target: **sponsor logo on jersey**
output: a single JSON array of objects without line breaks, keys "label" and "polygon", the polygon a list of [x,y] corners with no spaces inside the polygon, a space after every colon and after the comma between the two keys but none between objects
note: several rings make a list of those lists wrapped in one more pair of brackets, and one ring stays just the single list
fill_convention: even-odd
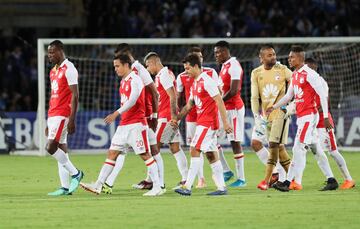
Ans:
[{"label": "sponsor logo on jersey", "polygon": [[263,94],[265,98],[269,98],[275,96],[277,96],[279,92],[279,91],[276,85],[272,84],[268,84],[264,87],[263,92]]},{"label": "sponsor logo on jersey", "polygon": [[304,83],[304,78],[302,76],[299,81],[301,85],[302,84]]},{"label": "sponsor logo on jersey", "polygon": [[297,85],[294,85],[294,92],[296,99],[301,99],[303,96],[303,92],[302,88]]},{"label": "sponsor logo on jersey", "polygon": [[202,102],[198,96],[195,96],[194,99],[195,105],[196,105],[198,109],[202,109],[202,104],[203,106]]},{"label": "sponsor logo on jersey", "polygon": [[57,93],[58,89],[59,89],[58,82],[55,80],[54,79],[51,83],[51,88],[54,93]]},{"label": "sponsor logo on jersey", "polygon": [[122,105],[126,102],[128,101],[128,97],[124,94],[121,94],[121,105]]}]

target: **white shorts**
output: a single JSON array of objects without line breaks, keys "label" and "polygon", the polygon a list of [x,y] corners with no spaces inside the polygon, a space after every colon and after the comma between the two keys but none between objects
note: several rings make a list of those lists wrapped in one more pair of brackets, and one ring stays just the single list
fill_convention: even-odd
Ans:
[{"label": "white shorts", "polygon": [[110,150],[120,151],[125,153],[128,152],[128,148],[131,147],[135,153],[136,154],[141,154],[146,152],[150,152],[149,148],[148,133],[148,128],[147,126],[142,124],[143,123],[135,123],[133,124],[126,125],[120,126],[118,126],[114,135],[111,142]]},{"label": "white shorts", "polygon": [[61,116],[52,116],[54,117],[50,117],[47,119],[48,135],[48,140],[54,140],[59,143],[62,144],[67,144],[67,136],[68,134],[67,127],[69,120],[67,117]]},{"label": "white shorts", "polygon": [[190,146],[195,148],[205,153],[206,152],[214,152],[218,150],[217,145],[217,141],[216,130],[212,130],[211,128],[199,125],[196,128],[194,136],[190,145]]},{"label": "white shorts", "polygon": [[196,122],[186,122],[186,144],[189,145],[190,145],[195,134],[196,128]]},{"label": "white shorts", "polygon": [[316,114],[312,114],[303,116],[304,117],[297,118],[297,131],[295,139],[295,141],[299,141],[301,143],[307,144],[311,144],[315,143],[318,139],[317,130],[316,126],[317,126],[319,120],[319,116],[317,112]]},{"label": "white shorts", "polygon": [[229,141],[242,142],[244,142],[244,127],[245,111],[245,107],[244,107],[239,110],[227,110],[227,115],[228,121],[233,130],[233,132],[227,135],[223,129],[223,125],[221,121],[220,123],[221,128],[219,136],[225,136],[225,133]]},{"label": "white shorts", "polygon": [[327,133],[326,128],[318,128],[317,131],[319,136],[320,142],[320,144],[324,151],[328,151],[329,152],[336,150],[337,150],[337,145],[335,136],[333,128],[329,133],[328,131]]},{"label": "white shorts", "polygon": [[264,128],[259,128],[259,130],[255,124],[253,128],[251,140],[256,140],[260,142],[264,145],[267,145],[268,143],[266,132],[266,129]]},{"label": "white shorts", "polygon": [[168,144],[169,143],[175,143],[180,142],[180,134],[179,129],[174,130],[173,128],[167,120],[166,118],[162,118],[158,119],[158,122],[156,134],[156,138],[157,142]]},{"label": "white shorts", "polygon": [[157,145],[156,136],[155,132],[153,131],[154,130],[148,127],[148,131],[149,143],[151,145]]}]

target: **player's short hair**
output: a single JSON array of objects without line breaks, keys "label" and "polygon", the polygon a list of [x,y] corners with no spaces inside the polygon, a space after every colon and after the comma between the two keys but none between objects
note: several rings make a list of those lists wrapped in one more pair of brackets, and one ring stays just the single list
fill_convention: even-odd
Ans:
[{"label": "player's short hair", "polygon": [[265,50],[270,49],[274,49],[273,45],[271,44],[265,44],[261,46],[259,53],[261,53]]},{"label": "player's short hair", "polygon": [[198,46],[194,46],[190,48],[188,52],[189,53],[195,53],[193,52],[197,53],[202,52],[202,49]]},{"label": "player's short hair", "polygon": [[126,52],[131,53],[132,50],[131,49],[130,45],[127,43],[121,43],[119,44],[118,44],[114,52],[117,53],[121,52],[120,53]]},{"label": "player's short hair", "polygon": [[122,54],[117,54],[119,55],[115,55],[113,59],[115,60],[119,60],[122,65],[123,63],[123,65],[127,63],[129,66],[129,68],[131,68],[132,62],[129,56],[130,55]]},{"label": "player's short hair", "polygon": [[315,59],[311,57],[309,57],[305,59],[305,63],[307,64],[311,64],[318,65],[318,61]]},{"label": "player's short hair", "polygon": [[182,63],[189,63],[193,68],[196,65],[198,65],[199,68],[201,68],[201,61],[199,56],[193,53],[188,54],[183,60]]},{"label": "player's short hair", "polygon": [[302,46],[298,45],[294,45],[291,47],[291,51],[297,53],[304,52],[304,50]]},{"label": "player's short hair", "polygon": [[215,45],[215,47],[219,47],[223,48],[230,49],[230,45],[227,41],[221,40],[222,41],[218,41]]},{"label": "player's short hair", "polygon": [[153,57],[155,57],[160,58],[158,54],[155,52],[149,52],[144,58],[144,63],[149,59]]},{"label": "player's short hair", "polygon": [[64,44],[59,40],[56,40],[52,41],[49,45],[49,46],[53,46],[61,50],[64,50]]}]

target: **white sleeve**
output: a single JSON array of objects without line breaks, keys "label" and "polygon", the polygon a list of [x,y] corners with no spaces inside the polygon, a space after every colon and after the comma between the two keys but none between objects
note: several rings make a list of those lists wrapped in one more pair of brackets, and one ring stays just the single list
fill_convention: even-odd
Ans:
[{"label": "white sleeve", "polygon": [[219,78],[219,76],[215,70],[216,69],[212,69],[212,76],[214,77],[212,77],[216,82],[218,87],[222,87],[223,86],[223,82],[221,78],[220,76]]},{"label": "white sleeve", "polygon": [[66,80],[67,78],[68,85],[74,85],[78,84],[78,72],[76,68],[74,67],[68,67],[65,73]]},{"label": "white sleeve", "polygon": [[315,72],[309,72],[307,76],[307,82],[312,86],[315,91],[319,96],[320,97],[320,101],[324,116],[324,118],[328,118],[328,106],[325,88],[323,88],[321,81],[319,78],[320,76]]},{"label": "white sleeve", "polygon": [[150,74],[145,68],[142,64],[141,65],[140,63],[135,66],[138,71],[139,75],[143,82],[145,86],[147,86],[153,82],[153,81]]},{"label": "white sleeve", "polygon": [[323,86],[325,90],[326,95],[325,93],[326,97],[329,97],[329,90],[328,85],[326,81],[323,77],[319,76],[321,77],[322,88]]},{"label": "white sleeve", "polygon": [[209,77],[204,77],[204,86],[205,90],[209,93],[210,97],[213,97],[219,94],[219,91],[216,81]]},{"label": "white sleeve", "polygon": [[242,71],[242,67],[241,67],[239,62],[237,60],[233,60],[235,61],[232,61],[228,71],[229,75],[230,73],[231,79],[232,80],[240,80],[242,75],[243,69]]},{"label": "white sleeve", "polygon": [[280,107],[285,105],[293,98],[294,94],[293,84],[291,82],[290,85],[287,91],[287,92],[284,97],[281,98],[277,103],[273,105],[273,108],[276,109]]},{"label": "white sleeve", "polygon": [[165,90],[166,90],[174,86],[172,77],[169,75],[167,71],[163,71],[165,72],[162,72],[162,75],[161,73],[159,79],[161,84]]},{"label": "white sleeve", "polygon": [[131,82],[131,92],[128,101],[125,102],[117,111],[121,114],[125,112],[135,105],[136,102],[140,95],[143,88],[144,87],[142,82],[137,78],[133,78]]},{"label": "white sleeve", "polygon": [[179,74],[176,80],[177,93],[178,92],[180,93],[183,92],[184,88],[182,82],[181,77]]}]

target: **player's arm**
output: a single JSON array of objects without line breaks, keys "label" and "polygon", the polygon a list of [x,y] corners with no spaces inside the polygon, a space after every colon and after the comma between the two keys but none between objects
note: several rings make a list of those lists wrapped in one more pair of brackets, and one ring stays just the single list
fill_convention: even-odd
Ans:
[{"label": "player's arm", "polygon": [[251,76],[251,109],[253,113],[254,117],[259,115],[259,110],[260,106],[259,99],[259,92],[258,83],[256,77],[254,73],[254,71],[252,71]]},{"label": "player's arm", "polygon": [[292,83],[291,83],[289,87],[287,92],[284,97],[283,97],[275,104],[271,107],[266,110],[266,114],[269,115],[273,110],[285,105],[286,104],[294,97],[294,91]]},{"label": "player's arm", "polygon": [[158,93],[155,85],[154,82],[152,82],[146,86],[145,89],[152,97],[152,112],[153,112],[150,118],[149,125],[149,127],[153,129],[155,131],[157,126],[158,110],[158,105],[159,95]]},{"label": "player's arm", "polygon": [[176,119],[177,102],[176,94],[175,91],[174,87],[171,87],[166,90],[168,97],[169,95],[170,101],[170,107],[171,115],[171,119]]},{"label": "player's arm", "polygon": [[186,105],[186,104],[185,100],[186,102],[184,87],[182,83],[180,75],[179,74],[176,81],[177,97],[178,102],[177,100],[177,102],[180,108]]},{"label": "player's arm", "polygon": [[131,82],[131,92],[128,101],[127,101],[118,109],[111,114],[108,115],[104,120],[105,123],[108,124],[112,123],[118,116],[127,111],[136,104],[136,102],[139,97],[140,96],[143,85],[143,83],[139,80],[133,79]]},{"label": "player's arm", "polygon": [[223,96],[223,101],[226,101],[230,99],[238,93],[240,89],[240,81],[242,74],[242,69],[239,63],[237,66],[236,64],[232,64],[229,69],[228,72],[230,74],[231,78],[230,88],[228,92]]},{"label": "player's arm", "polygon": [[68,68],[68,69],[65,74],[69,87],[72,93],[71,104],[71,112],[69,118],[68,128],[68,132],[69,134],[73,134],[74,133],[76,128],[75,125],[76,112],[77,112],[79,96],[78,81],[78,73],[76,69],[74,68]]},{"label": "player's arm", "polygon": [[179,120],[180,120],[188,114],[194,105],[194,101],[193,98],[189,98],[189,99],[186,105],[184,106],[176,117],[177,122]]},{"label": "player's arm", "polygon": [[232,129],[229,123],[228,123],[226,111],[225,105],[223,100],[220,95],[221,94],[215,95],[217,96],[212,97],[215,101],[218,107],[223,124],[223,127],[226,133],[231,133],[232,131]]}]

